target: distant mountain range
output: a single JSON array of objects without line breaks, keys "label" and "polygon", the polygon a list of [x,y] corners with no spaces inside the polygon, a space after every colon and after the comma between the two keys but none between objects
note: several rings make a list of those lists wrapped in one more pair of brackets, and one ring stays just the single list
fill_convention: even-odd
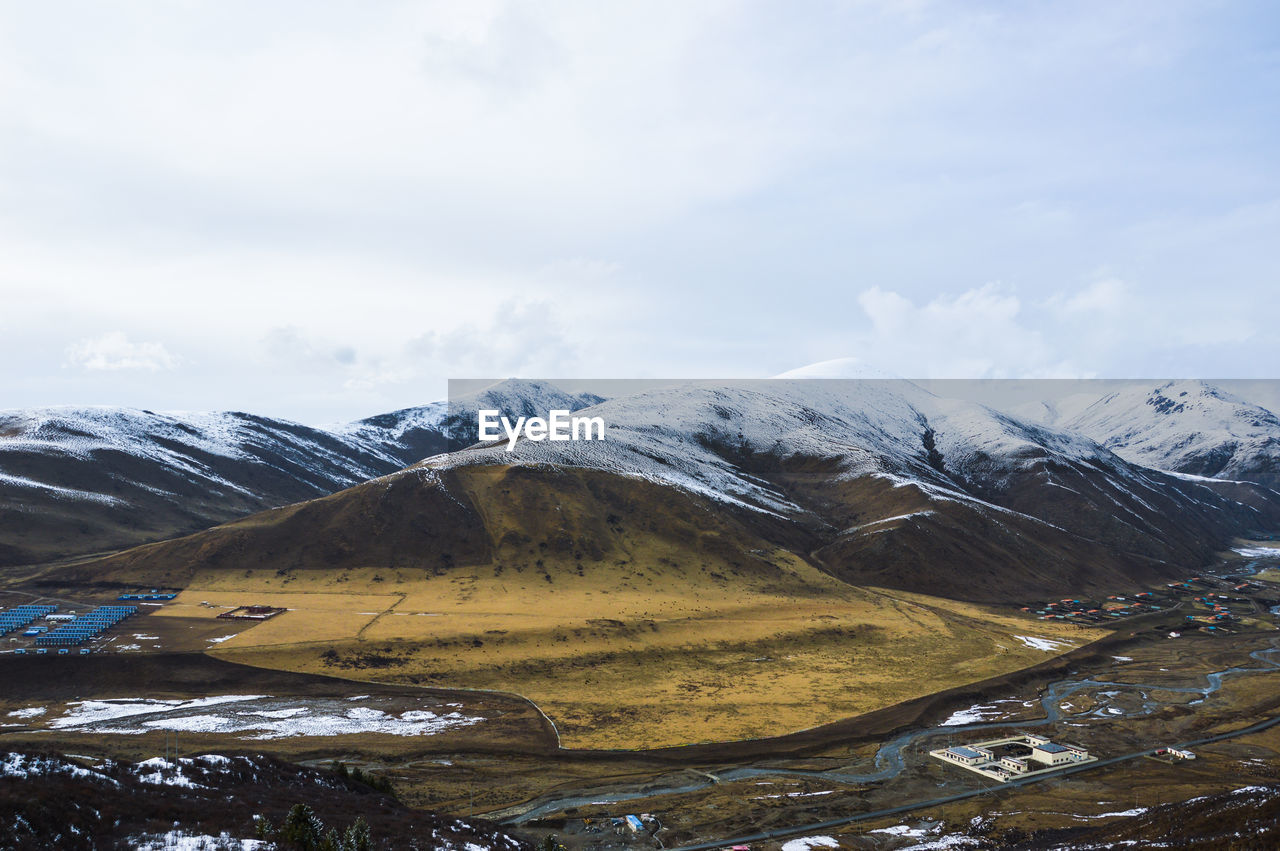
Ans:
[{"label": "distant mountain range", "polygon": [[393,471],[443,449],[444,440],[438,429],[444,405],[433,405],[360,421],[340,431],[326,431],[282,420],[241,413],[167,414],[119,408],[60,408],[0,413],[0,564],[18,564],[136,544],[199,529],[277,505],[317,497]]},{"label": "distant mountain range", "polygon": [[[1264,410],[1230,397],[1170,388],[1111,394],[1072,411],[1066,428],[1028,422],[975,402],[943,398],[907,381],[770,380],[677,385],[594,402],[583,411],[609,423],[607,441],[575,443],[519,442],[512,453],[499,446],[480,446],[427,459],[401,472],[329,496],[83,567],[80,579],[181,584],[196,570],[229,568],[342,569],[371,565],[447,571],[457,565],[514,563],[536,552],[572,552],[585,561],[625,563],[616,530],[623,525],[691,554],[714,551],[718,560],[754,571],[763,553],[784,548],[849,584],[886,586],[975,600],[1114,587],[1166,577],[1199,567],[1234,538],[1280,528],[1280,493],[1234,476],[1245,462],[1216,465],[1224,478],[1203,475],[1209,428],[1187,435],[1188,452],[1176,453],[1165,439],[1191,421],[1238,424],[1212,432],[1259,471],[1269,443],[1238,441],[1242,428],[1271,429]],[[517,382],[492,389],[505,407],[537,393],[541,411],[553,388]],[[1164,470],[1136,463],[1137,457],[1156,459]]]},{"label": "distant mountain range", "polygon": [[0,565],[24,564],[135,545],[191,532],[269,508],[318,497],[391,473],[448,448],[450,435],[474,438],[474,408],[481,406],[531,413],[542,405],[579,408],[600,398],[567,394],[539,382],[510,382],[455,402],[452,416],[445,401],[401,410],[329,428],[316,428],[285,420],[237,412],[192,413],[97,407],[0,411]]},{"label": "distant mountain range", "polygon": [[1256,482],[1280,490],[1280,418],[1267,409],[1202,381],[1178,381],[1149,386],[1137,386],[1106,394],[1086,405],[1061,417],[1055,426],[1090,437],[1136,464],[1189,475]]}]

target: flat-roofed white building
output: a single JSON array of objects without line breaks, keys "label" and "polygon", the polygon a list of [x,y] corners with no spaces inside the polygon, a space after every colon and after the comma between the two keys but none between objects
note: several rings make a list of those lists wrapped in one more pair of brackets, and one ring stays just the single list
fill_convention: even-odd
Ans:
[{"label": "flat-roofed white building", "polygon": [[1020,774],[1025,773],[1028,769],[1026,758],[1020,757],[1010,757],[1006,756],[1001,758],[999,762],[1002,767],[1016,774]]},{"label": "flat-roofed white building", "polygon": [[1087,758],[1088,754],[1086,750],[1072,746],[1047,741],[1032,746],[1031,758],[1046,765],[1053,766],[1063,765],[1079,761],[1083,758]]},{"label": "flat-roofed white building", "polygon": [[1015,736],[963,745],[956,745],[928,752],[935,758],[997,780],[1006,782],[1016,777],[1021,778],[1051,773],[1066,767],[1097,761],[1084,748],[1050,741],[1047,737],[1023,733]]},{"label": "flat-roofed white building", "polygon": [[985,749],[965,746],[951,746],[937,753],[940,757],[962,765],[969,766],[990,762],[993,758],[991,753]]}]

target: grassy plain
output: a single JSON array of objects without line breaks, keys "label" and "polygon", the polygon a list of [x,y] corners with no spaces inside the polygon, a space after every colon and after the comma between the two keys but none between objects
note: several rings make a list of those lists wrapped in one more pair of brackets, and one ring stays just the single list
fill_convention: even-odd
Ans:
[{"label": "grassy plain", "polygon": [[222,621],[243,630],[252,629],[223,643],[230,646],[240,643],[256,646],[345,639],[356,636],[378,617],[401,601],[404,595],[388,594],[350,594],[320,591],[296,592],[222,575],[198,588],[185,590],[173,603],[155,612],[156,618],[210,619],[244,605],[264,605],[290,610],[258,624],[243,620]]},{"label": "grassy plain", "polygon": [[[596,568],[557,583],[559,573],[495,575],[491,567],[426,577],[384,570],[226,576],[190,587],[170,610],[171,615],[214,617],[220,610],[199,606],[199,600],[223,606],[251,603],[284,606],[290,611],[220,643],[212,650],[219,657],[267,668],[331,674],[358,679],[515,692],[534,700],[554,721],[566,747],[643,748],[777,735],[821,724],[1041,662],[1053,655],[1013,638],[1027,634],[1062,642],[1062,652],[1100,635],[1072,627],[1035,623],[968,604],[843,585],[797,560],[786,565],[790,581],[804,589],[781,587],[773,580],[732,585],[654,566],[658,581],[628,581],[616,570]],[[386,594],[340,593],[342,587],[386,589]]]},{"label": "grassy plain", "polygon": [[[369,483],[348,493],[268,513],[177,542],[137,550],[113,562],[114,580],[136,582],[144,575],[180,577],[185,590],[161,617],[208,620],[231,606],[261,604],[290,610],[209,647],[216,656],[264,668],[335,675],[360,680],[515,692],[534,701],[555,723],[566,747],[635,749],[781,735],[1034,665],[1103,634],[936,598],[853,586],[819,570],[798,555],[806,538],[792,529],[788,547],[771,543],[734,514],[629,478],[524,468],[478,467],[451,475],[447,490],[414,476]],[[1018,635],[1049,639],[1053,650],[1028,646]],[[257,525],[273,534],[249,536]]]}]

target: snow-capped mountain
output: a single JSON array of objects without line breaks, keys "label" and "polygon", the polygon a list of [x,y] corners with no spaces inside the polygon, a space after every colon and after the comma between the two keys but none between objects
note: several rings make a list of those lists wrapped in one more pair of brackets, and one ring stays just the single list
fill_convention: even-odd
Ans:
[{"label": "snow-capped mountain", "polygon": [[450,450],[461,449],[474,443],[478,437],[477,412],[482,409],[496,410],[513,420],[519,417],[546,416],[552,410],[577,411],[604,401],[603,397],[593,393],[568,393],[550,382],[515,379],[507,379],[475,391],[461,394],[450,398],[447,404],[448,411],[445,423]]},{"label": "snow-capped mountain", "polygon": [[162,413],[122,408],[63,408],[0,412],[0,564],[12,564],[127,545],[192,531],[269,507],[323,495],[395,470],[441,450],[446,442],[439,427],[444,405],[403,411],[355,424],[343,431],[326,431],[283,420],[238,413]]},{"label": "snow-capped mountain", "polygon": [[1253,481],[1280,490],[1280,418],[1269,410],[1203,381],[1177,381],[1123,389],[1106,395],[1061,422],[1062,427],[1090,437],[1133,463],[1178,473],[1219,479]]},{"label": "snow-capped mountain", "polygon": [[566,393],[545,382],[511,380],[460,397],[323,428],[238,412],[157,412],[111,407],[57,408],[0,412],[0,564],[19,564],[137,544],[190,532],[275,506],[318,497],[400,469],[431,455],[474,441],[476,408],[496,408],[512,416],[526,416],[553,408],[577,409],[602,400],[598,395]]},{"label": "snow-capped mountain", "polygon": [[600,469],[662,481],[728,501],[739,501],[766,510],[785,512],[796,508],[757,476],[726,459],[725,455],[826,457],[839,465],[838,479],[869,475],[908,477],[933,487],[954,488],[966,474],[979,475],[993,457],[1017,458],[1060,455],[1074,461],[1121,463],[1115,456],[1085,437],[1024,424],[976,403],[941,398],[906,380],[809,381],[772,379],[759,381],[692,383],[616,398],[580,410],[581,415],[600,416],[608,425],[607,440],[559,443],[521,441],[508,453],[505,441],[461,455],[428,460],[427,465],[443,468],[460,464],[563,464]]},{"label": "snow-capped mountain", "polygon": [[759,553],[780,547],[851,584],[891,586],[972,599],[1007,599],[1010,594],[1113,587],[1197,568],[1235,536],[1280,526],[1280,502],[1266,489],[1226,482],[1192,480],[1136,466],[1084,436],[1025,423],[977,403],[941,398],[908,381],[769,380],[668,386],[602,401],[579,411],[606,421],[606,440],[556,443],[518,440],[512,452],[501,442],[428,458],[414,467],[338,494],[116,559],[87,570],[181,582],[175,563],[206,570],[244,564],[243,553],[254,553],[257,567],[273,568],[286,554],[290,568],[321,568],[372,563],[437,570],[527,558],[529,552],[573,552],[613,564],[630,562],[614,527],[643,525],[646,539],[692,559],[708,551],[729,565],[752,563]]},{"label": "snow-capped mountain", "polygon": [[[606,441],[566,443],[520,441],[510,453],[503,444],[426,460],[422,466],[443,469],[484,464],[565,465],[594,469],[666,484],[730,505],[788,519],[816,532],[823,552],[836,564],[870,547],[886,562],[899,558],[888,541],[905,538],[946,540],[961,527],[1004,530],[992,539],[970,542],[981,549],[1006,536],[1005,551],[1026,550],[1027,540],[1072,537],[1080,553],[1093,546],[1142,562],[1203,560],[1229,529],[1235,535],[1273,523],[1275,506],[1241,504],[1203,483],[1191,483],[1132,464],[1090,439],[1068,431],[1030,425],[977,403],[941,398],[906,380],[805,381],[773,380],[679,386],[615,399],[585,409],[582,414],[602,417],[609,426]],[[1060,556],[1043,552],[1027,557],[1046,565]]]},{"label": "snow-capped mountain", "polygon": [[427,405],[399,410],[329,427],[323,430],[361,446],[366,446],[376,450],[382,447],[400,467],[445,450],[447,442],[446,424],[448,405],[444,402],[435,402]]}]

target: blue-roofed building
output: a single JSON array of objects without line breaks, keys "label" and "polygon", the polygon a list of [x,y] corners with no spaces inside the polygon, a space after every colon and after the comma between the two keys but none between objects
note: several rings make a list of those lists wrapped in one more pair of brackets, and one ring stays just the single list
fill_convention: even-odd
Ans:
[{"label": "blue-roofed building", "polygon": [[57,610],[57,605],[36,605],[28,604],[6,609],[0,611],[0,636],[23,628],[39,618],[46,617]]},{"label": "blue-roofed building", "polygon": [[56,646],[80,645],[100,634],[105,630],[136,613],[138,608],[134,606],[102,606],[84,615],[76,617],[70,622],[62,625],[36,638],[36,645]]}]

